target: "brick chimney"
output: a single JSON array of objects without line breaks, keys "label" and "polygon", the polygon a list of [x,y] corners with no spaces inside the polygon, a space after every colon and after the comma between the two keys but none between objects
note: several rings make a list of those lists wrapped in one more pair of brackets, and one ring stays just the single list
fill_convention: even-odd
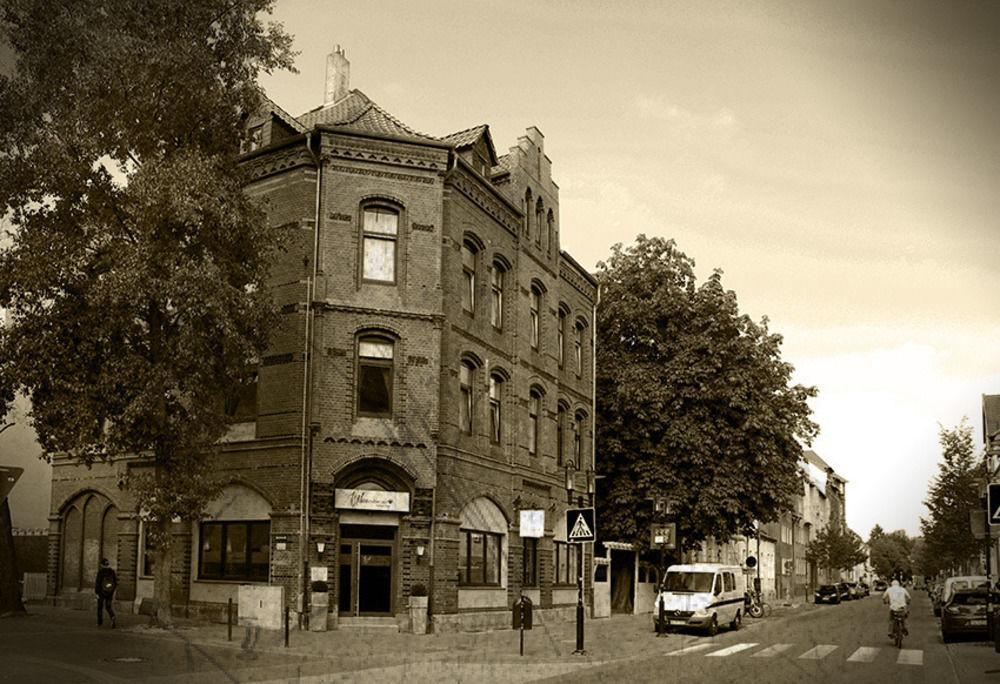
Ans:
[{"label": "brick chimney", "polygon": [[337,102],[348,94],[350,89],[350,65],[340,45],[336,45],[333,52],[327,56],[326,71],[326,83],[324,104],[328,105]]}]

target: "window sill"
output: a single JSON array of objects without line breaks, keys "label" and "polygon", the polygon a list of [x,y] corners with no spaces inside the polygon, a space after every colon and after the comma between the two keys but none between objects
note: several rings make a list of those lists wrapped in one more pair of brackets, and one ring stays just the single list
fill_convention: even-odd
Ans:
[{"label": "window sill", "polygon": [[270,583],[266,580],[254,579],[227,579],[205,578],[197,578],[192,582],[207,584],[228,584],[226,585],[237,584],[267,585]]},{"label": "window sill", "polygon": [[397,285],[397,281],[390,281],[367,279],[362,278],[361,283],[363,285],[367,285],[386,286],[393,287]]}]

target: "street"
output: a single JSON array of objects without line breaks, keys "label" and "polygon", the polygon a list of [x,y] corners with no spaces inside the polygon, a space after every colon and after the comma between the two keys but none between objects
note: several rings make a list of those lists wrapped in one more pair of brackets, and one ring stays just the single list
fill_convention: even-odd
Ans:
[{"label": "street", "polygon": [[723,682],[956,682],[1000,682],[1000,655],[985,643],[967,640],[945,646],[941,641],[937,620],[932,615],[929,601],[923,592],[914,592],[914,601],[902,650],[896,650],[887,637],[887,610],[877,596],[832,606],[821,606],[786,619],[747,621],[739,632],[722,632],[714,639],[696,635],[675,635],[649,643],[656,653],[647,658],[604,665],[555,681],[594,682],[600,681]]}]

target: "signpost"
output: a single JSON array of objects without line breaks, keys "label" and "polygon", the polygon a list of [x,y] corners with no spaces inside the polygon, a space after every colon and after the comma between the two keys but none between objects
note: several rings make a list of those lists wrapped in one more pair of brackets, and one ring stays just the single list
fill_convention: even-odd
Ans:
[{"label": "signpost", "polygon": [[584,562],[583,543],[596,541],[596,531],[595,508],[586,508],[568,509],[566,513],[566,538],[569,543],[578,544],[578,561],[577,575],[578,599],[576,615],[576,648],[573,653],[580,655],[585,654],[584,645],[584,583],[583,566]]},{"label": "signpost", "polygon": [[991,530],[991,525],[1000,523],[1000,483],[989,483],[987,487],[986,506],[986,548],[987,601],[986,606],[988,636],[994,640],[995,651],[999,650],[1000,642],[995,633],[996,626],[991,601],[993,586],[991,574],[992,541]]},{"label": "signpost", "polygon": [[663,550],[672,550],[676,549],[676,522],[656,524],[651,525],[651,546],[658,546]]}]

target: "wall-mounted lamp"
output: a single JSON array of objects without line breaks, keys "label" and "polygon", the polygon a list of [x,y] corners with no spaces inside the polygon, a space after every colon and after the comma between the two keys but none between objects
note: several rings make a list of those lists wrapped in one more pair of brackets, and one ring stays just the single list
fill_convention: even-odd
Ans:
[{"label": "wall-mounted lamp", "polygon": [[425,553],[425,546],[421,544],[416,546],[416,555],[419,557],[423,557]]},{"label": "wall-mounted lamp", "polygon": [[317,540],[316,543],[317,554],[323,554],[325,550],[326,544],[326,540]]}]

